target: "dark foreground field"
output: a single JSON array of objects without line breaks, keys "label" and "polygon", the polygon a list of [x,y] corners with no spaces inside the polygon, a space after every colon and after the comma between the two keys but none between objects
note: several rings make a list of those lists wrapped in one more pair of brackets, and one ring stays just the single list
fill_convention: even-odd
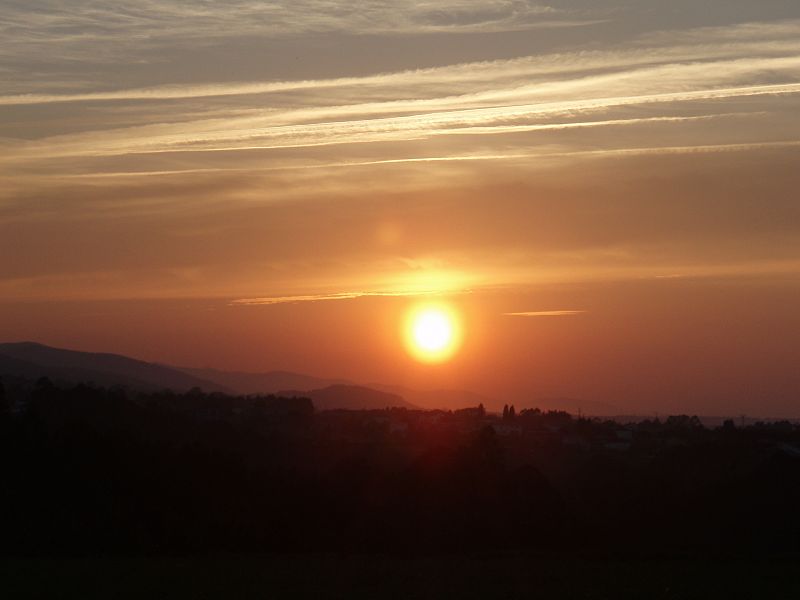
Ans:
[{"label": "dark foreground field", "polygon": [[6,560],[0,566],[0,579],[4,598],[184,598],[199,599],[224,598],[458,598],[639,599],[774,599],[800,598],[799,559],[788,557],[772,561],[663,559],[659,560],[621,560],[500,557],[403,559],[394,557],[263,556],[255,557],[130,559]]},{"label": "dark foreground field", "polygon": [[309,400],[268,397],[235,397],[197,392],[128,395],[124,390],[81,386],[62,389],[44,380],[30,385],[0,420],[0,455],[6,456],[0,486],[0,600],[20,598],[376,598],[773,599],[800,599],[800,426],[787,422],[707,428],[695,417],[681,416],[629,425],[534,410],[504,416],[486,414],[482,407],[457,411],[315,411]]}]

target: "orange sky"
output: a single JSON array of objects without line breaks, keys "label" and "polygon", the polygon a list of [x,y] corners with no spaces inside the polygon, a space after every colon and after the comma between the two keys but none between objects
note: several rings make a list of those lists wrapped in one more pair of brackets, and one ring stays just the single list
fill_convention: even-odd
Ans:
[{"label": "orange sky", "polygon": [[[520,0],[416,2],[235,2],[225,3],[77,1],[67,9],[45,0],[4,7],[0,72],[0,338],[124,353],[154,361],[238,369],[286,369],[357,380],[464,388],[530,405],[543,397],[570,396],[641,414],[672,411],[800,416],[800,325],[794,309],[800,302],[800,118],[800,8],[791,0],[688,2],[558,0],[547,4]],[[445,365],[418,365],[406,355],[397,332],[408,305],[428,297],[445,298],[464,314],[465,339],[459,355]],[[558,316],[509,314],[568,311]]]}]

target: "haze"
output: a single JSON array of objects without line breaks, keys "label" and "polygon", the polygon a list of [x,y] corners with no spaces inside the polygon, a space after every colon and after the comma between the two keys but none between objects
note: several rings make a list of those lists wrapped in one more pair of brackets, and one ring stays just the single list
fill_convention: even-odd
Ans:
[{"label": "haze", "polygon": [[[289,370],[362,382],[379,381],[425,389],[466,388],[524,408],[547,398],[571,397],[635,414],[668,413],[800,417],[800,202],[800,6],[794,0],[673,0],[555,0],[547,4],[514,0],[225,2],[4,1],[0,17],[0,341],[29,340],[82,350],[117,352],[156,362],[244,370]],[[403,348],[402,321],[408,308],[432,298],[447,303],[463,316],[463,344],[451,361],[419,364]]]}]

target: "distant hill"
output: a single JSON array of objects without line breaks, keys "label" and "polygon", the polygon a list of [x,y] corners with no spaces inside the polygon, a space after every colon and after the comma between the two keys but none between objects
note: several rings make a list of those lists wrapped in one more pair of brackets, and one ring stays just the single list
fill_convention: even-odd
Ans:
[{"label": "distant hill", "polygon": [[600,416],[620,414],[624,411],[617,406],[602,402],[589,401],[580,399],[564,397],[553,397],[549,398],[539,398],[530,402],[522,402],[517,404],[517,411],[521,408],[539,408],[543,410],[558,410],[565,411],[571,414],[581,414],[591,416]]},{"label": "distant hill", "polygon": [[326,410],[341,409],[358,410],[381,409],[396,407],[412,409],[418,408],[405,401],[401,396],[361,386],[336,384],[324,388],[306,391],[296,390],[277,391],[277,396],[290,397],[307,397],[311,399],[316,410]]},{"label": "distant hill", "polygon": [[116,354],[83,352],[51,347],[31,342],[0,343],[0,376],[19,377],[34,380],[45,375],[56,383],[72,384],[80,382],[90,382],[104,386],[120,385],[143,391],[155,391],[165,389],[181,392],[197,387],[207,392],[222,392],[241,395],[260,394],[275,394],[311,397],[316,407],[321,410],[336,408],[359,409],[382,409],[388,407],[399,407],[429,409],[455,409],[476,406],[482,403],[488,408],[495,404],[492,400],[472,392],[455,390],[420,391],[394,385],[376,384],[359,385],[344,379],[325,378],[285,371],[271,371],[258,373],[216,370],[209,368],[185,368],[146,362]]},{"label": "distant hill", "polygon": [[104,353],[94,353],[55,348],[32,342],[0,343],[0,375],[4,375],[34,379],[45,376],[58,383],[92,382],[104,386],[121,385],[144,391],[168,389],[181,393],[197,386],[207,392],[231,392],[226,386],[157,364],[137,360],[120,355]]},{"label": "distant hill", "polygon": [[342,379],[321,378],[300,373],[281,371],[272,371],[257,373],[224,371],[207,368],[194,368],[172,367],[191,375],[212,381],[242,394],[274,394],[288,390],[307,396],[309,391],[316,391],[334,386],[340,386],[377,391],[399,396],[410,406],[426,409],[455,409],[477,406],[482,403],[487,407],[497,404],[487,397],[468,391],[452,390],[419,391],[401,386],[376,383],[371,382],[361,385],[354,382]]},{"label": "distant hill", "polygon": [[415,390],[401,386],[369,383],[369,387],[378,390],[399,395],[410,403],[424,409],[433,410],[452,410],[470,407],[475,407],[482,404],[488,409],[496,405],[495,401],[485,396],[470,391],[445,389],[441,390],[423,391]]},{"label": "distant hill", "polygon": [[170,367],[194,377],[214,382],[241,394],[273,394],[283,390],[298,390],[304,392],[336,385],[353,385],[353,382],[341,379],[329,379],[285,371],[272,371],[256,373],[248,372],[224,371],[208,368],[196,368]]}]

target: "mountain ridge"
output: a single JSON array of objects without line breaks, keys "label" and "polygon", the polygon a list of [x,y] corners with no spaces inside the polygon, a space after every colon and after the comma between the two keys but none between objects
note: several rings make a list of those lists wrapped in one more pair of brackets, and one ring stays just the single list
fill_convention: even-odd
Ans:
[{"label": "mountain ridge", "polygon": [[296,372],[279,370],[258,372],[236,371],[229,371],[205,367],[205,368],[180,367],[170,366],[170,368],[176,369],[193,376],[215,382],[244,395],[255,394],[274,394],[283,390],[295,390],[306,391],[323,388],[334,385],[361,385],[351,381],[339,378],[327,378],[314,376]]},{"label": "mountain ridge", "polygon": [[[0,343],[0,375],[23,376],[31,380],[45,376],[56,382],[72,383],[89,382],[106,386],[120,385],[143,391],[157,391],[168,389],[181,393],[198,387],[207,392],[222,392],[233,395],[283,394],[311,397],[318,409],[341,408],[382,408],[394,406],[426,410],[453,410],[482,404],[490,411],[500,406],[494,399],[467,390],[417,390],[398,385],[373,382],[363,383],[340,378],[328,378],[281,370],[259,372],[231,371],[209,368],[178,367],[166,364],[143,361],[119,354],[103,352],[87,352],[53,347],[35,342]],[[570,398],[540,398],[531,402],[517,402],[517,409],[537,406],[545,410],[557,409],[586,414],[620,414],[620,409],[613,405],[589,402]]]},{"label": "mountain ridge", "polygon": [[0,375],[23,375],[30,378],[48,377],[53,380],[70,383],[89,382],[107,386],[120,385],[148,391],[167,389],[180,392],[198,387],[210,392],[230,392],[231,390],[217,383],[192,376],[163,365],[134,359],[120,354],[88,352],[53,347],[34,342],[0,343]]}]

